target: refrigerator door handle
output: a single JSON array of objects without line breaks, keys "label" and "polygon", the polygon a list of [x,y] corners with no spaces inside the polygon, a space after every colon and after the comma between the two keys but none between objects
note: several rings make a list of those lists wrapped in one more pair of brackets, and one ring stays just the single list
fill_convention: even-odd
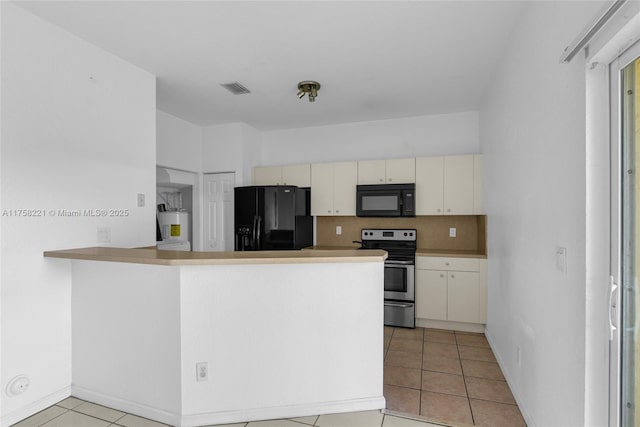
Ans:
[{"label": "refrigerator door handle", "polygon": [[258,217],[259,216],[255,215],[253,221],[252,239],[251,244],[251,250],[257,250],[257,229]]},{"label": "refrigerator door handle", "polygon": [[262,240],[261,232],[262,220],[261,216],[257,216],[257,222],[256,231],[257,235],[256,246],[256,250],[260,250],[262,249],[262,245],[261,238]]}]

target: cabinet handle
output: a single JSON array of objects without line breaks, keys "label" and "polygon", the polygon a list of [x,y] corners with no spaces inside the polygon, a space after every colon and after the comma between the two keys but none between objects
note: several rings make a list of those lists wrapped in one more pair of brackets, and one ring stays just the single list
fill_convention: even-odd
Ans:
[{"label": "cabinet handle", "polygon": [[451,278],[455,278],[455,275],[453,274],[450,275]]},{"label": "cabinet handle", "polygon": [[451,264],[449,262],[445,262],[445,265],[448,266]]},{"label": "cabinet handle", "polygon": [[443,278],[444,278],[444,274],[440,274],[440,277]]},{"label": "cabinet handle", "polygon": [[331,213],[331,210],[326,211],[329,213]]},{"label": "cabinet handle", "polygon": [[381,178],[380,180],[379,178],[379,182],[383,182],[385,181]]},{"label": "cabinet handle", "polygon": [[336,213],[339,213],[339,210],[336,210]]},{"label": "cabinet handle", "polygon": [[392,182],[392,178],[390,178],[389,177],[388,182]]},{"label": "cabinet handle", "polygon": [[449,208],[448,207],[447,212],[451,212],[451,209]]},{"label": "cabinet handle", "polygon": [[440,210],[438,207],[437,212],[441,212],[441,208]]}]

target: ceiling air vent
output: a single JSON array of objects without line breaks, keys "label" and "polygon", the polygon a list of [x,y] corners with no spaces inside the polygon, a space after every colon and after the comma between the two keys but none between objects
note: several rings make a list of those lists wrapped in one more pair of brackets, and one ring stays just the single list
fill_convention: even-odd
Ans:
[{"label": "ceiling air vent", "polygon": [[239,95],[244,94],[251,93],[249,89],[248,89],[238,82],[232,82],[234,83],[229,83],[221,84],[222,88],[223,87],[235,95]]}]

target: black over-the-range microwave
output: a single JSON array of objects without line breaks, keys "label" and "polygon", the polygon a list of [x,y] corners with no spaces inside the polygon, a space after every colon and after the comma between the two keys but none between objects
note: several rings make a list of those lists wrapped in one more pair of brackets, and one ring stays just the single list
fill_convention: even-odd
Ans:
[{"label": "black over-the-range microwave", "polygon": [[405,184],[358,185],[356,193],[356,215],[360,217],[415,217],[415,184]]}]

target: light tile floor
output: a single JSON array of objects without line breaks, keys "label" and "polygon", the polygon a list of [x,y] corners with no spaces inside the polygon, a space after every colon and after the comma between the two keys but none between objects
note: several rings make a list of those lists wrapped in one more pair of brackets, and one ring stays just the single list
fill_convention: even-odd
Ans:
[{"label": "light tile floor", "polygon": [[389,410],[421,416],[429,420],[454,425],[477,425],[489,427],[527,427],[525,422],[484,334],[479,334],[420,328],[410,329],[385,327],[384,396]]},{"label": "light tile floor", "polygon": [[[527,427],[484,335],[422,328],[410,329],[385,327],[384,340],[385,363],[384,370],[384,393],[389,411],[406,414],[417,419],[413,419],[375,411],[324,415],[283,420],[274,420],[229,424],[219,427],[301,427],[305,426],[328,427],[424,427],[481,425],[487,427]],[[167,425],[75,398],[70,397],[14,425],[13,427],[167,427]]]},{"label": "light tile floor", "polygon": [[[154,427],[168,427],[167,425],[75,398],[70,397],[14,425],[13,427]],[[327,427],[442,427],[442,424],[434,424],[392,415],[384,414],[380,411],[366,411],[360,412],[314,416],[288,419],[261,421],[220,425],[217,427],[302,427],[306,426]]]}]

